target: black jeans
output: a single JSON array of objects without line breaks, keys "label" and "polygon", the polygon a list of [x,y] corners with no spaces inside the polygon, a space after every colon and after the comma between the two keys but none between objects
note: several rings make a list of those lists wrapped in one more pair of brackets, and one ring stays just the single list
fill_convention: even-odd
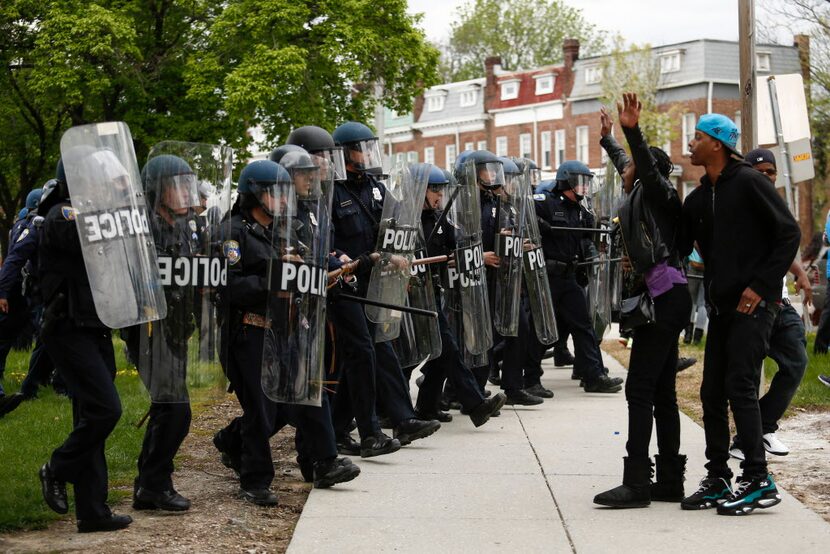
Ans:
[{"label": "black jeans", "polygon": [[43,339],[50,356],[61,361],[58,369],[72,398],[73,420],[73,429],[63,444],[52,453],[50,466],[56,478],[74,484],[76,516],[79,520],[107,518],[111,513],[106,503],[108,492],[108,474],[105,453],[106,440],[115,427],[122,414],[120,399],[114,383],[116,370],[111,335],[108,329],[79,328],[70,323],[61,322]]},{"label": "black jeans", "polygon": [[768,356],[778,364],[778,370],[770,384],[769,389],[759,402],[761,413],[763,434],[774,433],[778,428],[778,422],[788,407],[800,384],[805,372],[808,362],[804,324],[796,310],[790,305],[784,305],[775,320],[770,338]]},{"label": "black jeans", "polygon": [[709,331],[705,350],[703,380],[701,387],[701,395],[706,443],[707,470],[710,477],[732,478],[732,473],[728,466],[730,440],[727,405],[731,407],[738,435],[745,457],[741,465],[745,477],[751,478],[764,477],[768,472],[762,440],[761,413],[758,398],[758,387],[762,362],[768,349],[770,333],[780,306],[773,304],[763,308],[759,306],[751,315],[742,314],[733,309],[710,313]]},{"label": "black jeans", "polygon": [[655,322],[635,328],[627,380],[625,386],[629,420],[627,450],[629,457],[648,457],[652,428],[652,419],[656,422],[658,450],[661,455],[675,455],[679,452],[680,440],[680,426],[675,385],[676,381],[679,333],[687,324],[691,301],[686,285],[678,285],[654,299],[655,311]]}]

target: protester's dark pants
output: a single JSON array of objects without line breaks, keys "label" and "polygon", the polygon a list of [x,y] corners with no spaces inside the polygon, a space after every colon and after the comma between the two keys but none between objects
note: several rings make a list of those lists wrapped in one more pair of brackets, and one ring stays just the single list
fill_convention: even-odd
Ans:
[{"label": "protester's dark pants", "polygon": [[20,392],[28,398],[35,397],[39,386],[49,384],[49,379],[55,368],[42,340],[39,337],[31,354],[28,373],[21,385]]},{"label": "protester's dark pants", "polygon": [[556,317],[557,327],[561,333],[571,333],[574,345],[574,362],[573,371],[587,381],[595,380],[602,376],[604,368],[598,344],[588,312],[584,290],[572,276],[557,276],[549,274],[550,286],[553,304],[556,308]]},{"label": "protester's dark pants", "polygon": [[778,370],[770,384],[769,389],[759,401],[763,434],[774,433],[778,428],[778,422],[788,407],[800,384],[805,372],[808,362],[804,324],[796,310],[790,305],[784,305],[775,320],[770,338],[768,356],[778,364]]},{"label": "protester's dark pants", "polygon": [[814,353],[821,354],[826,354],[830,345],[830,295],[826,295],[823,309],[820,318],[814,343]]},{"label": "protester's dark pants", "polygon": [[335,431],[338,436],[347,434],[352,418],[356,420],[359,436],[363,439],[373,436],[381,430],[376,415],[376,360],[373,339],[370,335],[362,305],[354,302],[330,302],[327,314],[334,327],[335,364],[339,371],[338,385],[332,399],[332,418]]},{"label": "protester's dark pants", "polygon": [[658,451],[662,455],[677,455],[680,445],[680,424],[675,387],[677,368],[679,334],[687,325],[691,301],[686,285],[677,285],[654,299],[655,321],[634,329],[634,338],[625,390],[628,407],[628,440],[626,446],[629,457],[645,458],[649,456],[649,447],[652,431],[652,418],[656,423]]},{"label": "protester's dark pants", "polygon": [[449,380],[452,384],[455,396],[465,410],[472,410],[482,402],[483,398],[477,382],[471,370],[464,365],[456,339],[450,328],[446,317],[439,305],[437,312],[442,344],[441,356],[426,363],[423,369],[424,379],[421,385],[417,399],[417,408],[420,413],[427,416],[432,415],[438,411],[444,381]]},{"label": "protester's dark pants", "polygon": [[174,469],[173,459],[189,431],[191,420],[191,408],[189,402],[175,403],[160,403],[152,402],[150,408],[150,412],[141,452],[138,458],[138,486],[151,491],[159,492],[173,489],[172,476]]},{"label": "protester's dark pants", "polygon": [[121,416],[122,410],[120,400],[114,382],[116,370],[110,330],[79,328],[65,321],[57,324],[44,341],[51,357],[61,360],[59,370],[72,397],[73,415],[73,429],[64,443],[51,454],[50,466],[56,479],[74,484],[76,515],[79,520],[93,520],[109,517],[110,511],[106,503],[108,492],[108,475],[105,454],[105,443]]},{"label": "protester's dark pants", "polygon": [[742,314],[733,309],[710,313],[709,331],[705,350],[703,380],[701,387],[701,395],[706,445],[707,468],[709,476],[731,478],[732,473],[728,466],[730,440],[727,403],[731,406],[737,432],[745,457],[741,465],[745,477],[752,478],[766,476],[767,468],[762,440],[761,414],[758,399],[758,386],[762,361],[766,355],[770,333],[779,307],[773,304],[765,307],[758,306],[751,315]]},{"label": "protester's dark pants", "polygon": [[[243,414],[239,421],[241,441],[241,460],[240,483],[242,488],[248,490],[269,488],[274,476],[274,471],[269,440],[272,435],[277,412],[277,405],[265,396],[262,390],[261,375],[264,329],[248,325],[238,325],[230,328],[222,326],[222,345],[228,344],[227,348],[219,348],[227,351],[228,360],[225,366],[227,376],[243,410]],[[231,337],[225,337],[226,333],[230,333]]]}]

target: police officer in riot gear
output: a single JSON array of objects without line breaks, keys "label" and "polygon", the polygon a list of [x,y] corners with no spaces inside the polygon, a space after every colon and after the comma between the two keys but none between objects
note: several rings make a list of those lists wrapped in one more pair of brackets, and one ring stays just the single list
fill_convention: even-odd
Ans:
[{"label": "police officer in riot gear", "polygon": [[[146,199],[151,210],[150,223],[158,255],[178,258],[196,255],[202,251],[196,223],[199,201],[195,174],[185,160],[173,155],[159,155],[149,160],[142,172]],[[164,402],[152,401],[143,444],[138,460],[138,475],[135,481],[133,507],[137,510],[157,508],[172,511],[183,511],[189,509],[190,501],[175,490],[172,482],[173,458],[190,430],[191,408],[188,401],[174,401]],[[192,320],[195,312],[194,298],[173,287],[166,287],[168,316],[148,339],[148,349],[166,352],[168,348],[173,356],[166,360],[153,360],[165,365],[178,365],[187,360],[188,337],[196,330]],[[138,363],[149,363],[149,357],[141,355]],[[153,345],[158,341],[165,341],[165,346]]]},{"label": "police officer in riot gear", "polygon": [[130,516],[113,514],[107,505],[107,468],[104,449],[106,440],[119,420],[122,412],[120,400],[114,382],[116,367],[110,330],[101,321],[96,312],[75,220],[76,213],[71,205],[62,163],[58,162],[57,185],[43,194],[39,209],[44,217],[39,247],[39,275],[45,308],[42,337],[50,356],[61,361],[59,370],[72,397],[74,428],[64,443],[53,452],[51,458],[39,471],[44,499],[52,510],[64,514],[68,511],[65,482],[73,482],[79,532],[108,531],[125,528],[133,521]]},{"label": "police officer in riot gear", "polygon": [[[356,259],[366,260],[358,266],[357,294],[365,297],[372,264],[366,258],[375,248],[383,207],[385,188],[379,177],[382,167],[377,137],[366,125],[356,122],[346,122],[338,127],[332,135],[335,143],[343,148],[347,173],[347,180],[336,183],[333,200],[334,248],[338,256],[347,255],[343,260]],[[400,440],[401,445],[429,436],[441,427],[437,420],[426,421],[417,419],[411,400],[407,383],[391,343],[387,342],[375,343],[373,338],[375,325],[368,321],[362,309],[351,314],[349,336],[338,342],[344,357],[374,368],[379,404],[393,424],[394,437]],[[351,418],[350,410],[345,410],[345,418],[339,407],[335,406],[335,425],[342,439],[348,440],[346,428]],[[370,428],[361,430],[361,455],[364,442],[371,448],[379,435]],[[344,302],[340,302],[332,311],[338,318]],[[347,399],[348,395],[338,395],[338,403]],[[344,374],[347,380],[351,371]]]},{"label": "police officer in riot gear", "polygon": [[[443,289],[439,284],[447,282],[447,262],[430,265],[428,270],[433,271],[433,281],[436,291],[436,310],[438,314],[442,348],[441,355],[437,358],[429,361],[423,368],[424,378],[421,384],[416,404],[418,415],[423,418],[437,418],[444,380],[449,380],[464,413],[468,413],[475,427],[483,426],[504,404],[506,397],[502,392],[485,399],[470,368],[465,366],[459,350],[458,340],[451,328],[442,307],[441,297]],[[421,220],[424,237],[430,239],[426,245],[427,257],[452,255],[456,247],[453,224],[446,217],[442,217],[441,207],[449,182],[449,175],[437,167],[431,165],[428,186],[423,205]]]},{"label": "police officer in riot gear", "polygon": [[568,332],[573,336],[575,351],[574,372],[582,376],[585,392],[613,393],[621,390],[622,379],[609,377],[605,372],[598,344],[587,308],[584,290],[577,280],[577,263],[584,258],[584,239],[587,233],[570,231],[557,231],[555,227],[588,228],[591,220],[581,201],[589,191],[594,176],[583,163],[576,161],[566,161],[558,168],[556,176],[556,188],[551,192],[535,195],[535,204],[556,314],[557,324],[561,334]]}]

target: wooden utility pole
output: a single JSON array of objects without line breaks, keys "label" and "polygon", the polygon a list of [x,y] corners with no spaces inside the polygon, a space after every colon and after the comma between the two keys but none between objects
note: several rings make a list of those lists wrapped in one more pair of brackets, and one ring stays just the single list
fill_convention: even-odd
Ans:
[{"label": "wooden utility pole", "polygon": [[739,0],[739,47],[740,81],[742,103],[741,114],[741,153],[748,152],[757,146],[757,131],[755,123],[756,119],[757,99],[755,88],[756,61],[755,50],[755,25],[754,0]]}]

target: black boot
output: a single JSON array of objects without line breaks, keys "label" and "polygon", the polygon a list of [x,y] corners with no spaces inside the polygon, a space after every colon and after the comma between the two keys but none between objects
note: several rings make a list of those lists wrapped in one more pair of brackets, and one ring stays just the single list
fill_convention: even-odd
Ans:
[{"label": "black boot", "polygon": [[691,344],[693,336],[694,329],[694,325],[693,323],[689,323],[685,329],[683,342],[686,344]]},{"label": "black boot", "polygon": [[647,507],[650,503],[650,492],[652,464],[650,458],[636,458],[624,457],[624,471],[623,484],[615,488],[599,494],[594,497],[594,504],[619,508],[636,508]]},{"label": "black boot", "polygon": [[684,486],[683,486],[687,457],[684,455],[658,455],[655,456],[656,466],[656,482],[652,483],[650,492],[652,500],[668,502],[680,502],[684,497]]}]

